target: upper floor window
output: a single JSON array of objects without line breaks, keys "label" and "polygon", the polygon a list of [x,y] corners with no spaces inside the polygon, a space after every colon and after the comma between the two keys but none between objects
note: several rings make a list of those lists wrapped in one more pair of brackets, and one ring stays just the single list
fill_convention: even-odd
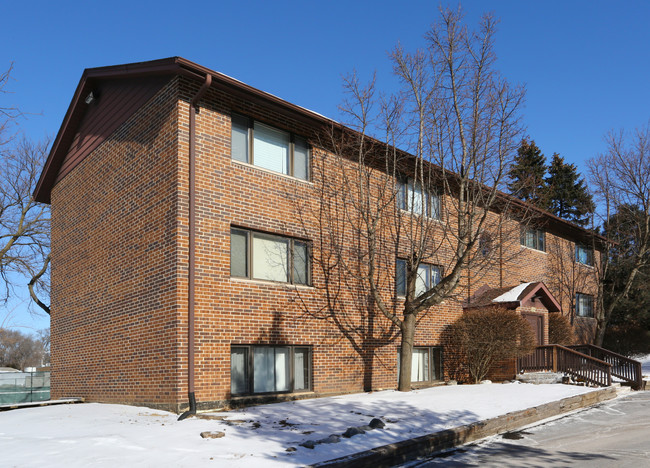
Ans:
[{"label": "upper floor window", "polygon": [[251,164],[270,170],[305,180],[309,179],[309,149],[306,139],[291,133],[280,130],[241,115],[232,114],[232,139],[231,143],[232,159]]},{"label": "upper floor window", "polygon": [[594,264],[594,260],[593,249],[577,244],[575,248],[576,261],[579,263],[591,266]]},{"label": "upper floor window", "polygon": [[435,219],[441,219],[440,199],[436,194],[422,188],[421,184],[417,183],[411,178],[407,180],[400,182],[399,200],[400,208],[404,210],[409,211],[415,214],[422,215]]},{"label": "upper floor window", "polygon": [[230,260],[231,276],[306,285],[309,281],[309,263],[308,246],[306,242],[295,239],[236,228],[231,228],[231,249]]},{"label": "upper floor window", "polygon": [[[415,286],[415,295],[416,297],[430,289],[441,281],[441,269],[439,266],[423,263],[418,266],[418,273]],[[406,261],[402,259],[398,259],[396,263],[396,292],[398,296],[406,297]]]},{"label": "upper floor window", "polygon": [[577,293],[576,296],[576,302],[575,307],[576,311],[576,315],[582,317],[594,317],[594,298],[592,295]]},{"label": "upper floor window", "polygon": [[542,251],[545,251],[545,232],[542,230],[531,228],[522,228],[521,233],[521,245],[534,249]]}]

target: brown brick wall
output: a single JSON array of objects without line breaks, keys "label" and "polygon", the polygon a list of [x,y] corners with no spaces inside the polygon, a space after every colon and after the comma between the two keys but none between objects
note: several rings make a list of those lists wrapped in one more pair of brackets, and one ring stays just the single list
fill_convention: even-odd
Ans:
[{"label": "brown brick wall", "polygon": [[[187,293],[189,101],[200,85],[176,78],[57,185],[52,193],[53,217],[52,317],[53,397],[83,396],[91,400],[143,404],[179,410],[187,402]],[[230,399],[230,346],[237,344],[283,344],[311,346],[313,353],[313,389],[316,394],[356,392],[366,389],[396,388],[399,335],[384,316],[368,312],[367,297],[352,285],[342,288],[334,316],[328,312],[323,292],[324,278],[316,264],[312,266],[313,287],[230,278],[230,229],[232,225],[310,240],[317,256],[319,231],[313,217],[297,215],[297,201],[315,208],[318,170],[311,182],[301,181],[230,159],[230,113],[234,111],[314,139],[313,129],[303,122],[212,88],[203,100],[196,120],[197,140],[196,355],[196,399],[205,406]],[[490,269],[465,274],[457,297],[431,309],[418,325],[415,346],[438,346],[445,326],[462,314],[461,300],[481,286],[517,285],[520,281],[544,281],[549,285],[549,254],[520,247],[517,224],[510,227],[514,233],[503,240],[503,266],[496,257]],[[384,294],[392,296],[395,255],[400,252],[384,252]],[[314,149],[314,165],[331,174],[338,170],[328,153]],[[433,263],[444,265],[450,261],[450,252],[443,249]],[[493,256],[499,252],[495,241]],[[352,232],[345,236],[353,243]]]}]

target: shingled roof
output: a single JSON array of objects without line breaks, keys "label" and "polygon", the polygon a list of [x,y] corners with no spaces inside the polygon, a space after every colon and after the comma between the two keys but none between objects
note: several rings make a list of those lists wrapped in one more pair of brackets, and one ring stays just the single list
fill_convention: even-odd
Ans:
[{"label": "shingled roof", "polygon": [[463,304],[463,308],[476,308],[500,305],[509,308],[516,308],[534,299],[539,299],[549,312],[558,312],[562,309],[557,301],[544,284],[543,282],[532,282],[530,283],[522,283],[516,286],[496,288],[483,287],[478,289],[476,294]]}]

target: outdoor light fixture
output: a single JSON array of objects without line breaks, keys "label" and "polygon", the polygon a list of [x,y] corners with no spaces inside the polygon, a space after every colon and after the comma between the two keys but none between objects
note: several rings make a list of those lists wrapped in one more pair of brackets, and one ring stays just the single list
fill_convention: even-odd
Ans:
[{"label": "outdoor light fixture", "polygon": [[90,104],[95,101],[96,98],[93,92],[91,91],[87,96],[85,100],[85,103],[89,105]]}]

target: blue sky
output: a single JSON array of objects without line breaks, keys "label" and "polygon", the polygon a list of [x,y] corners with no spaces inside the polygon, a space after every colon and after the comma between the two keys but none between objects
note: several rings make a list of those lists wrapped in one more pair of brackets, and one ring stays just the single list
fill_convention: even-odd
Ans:
[{"label": "blue sky", "polygon": [[[355,69],[366,79],[377,70],[379,87],[392,85],[387,53],[399,41],[408,51],[423,45],[422,35],[438,17],[438,1],[258,1],[179,2],[73,1],[60,2],[40,1],[2,1],[0,71],[14,63],[12,94],[3,96],[1,106],[13,105],[30,114],[21,126],[30,138],[38,139],[56,134],[84,68],[149,60],[179,55],[334,119],[340,119],[337,107],[342,98],[341,77]],[[467,24],[474,27],[483,13],[490,11],[501,21],[496,39],[497,67],[511,82],[527,84],[527,101],[523,117],[529,133],[548,158],[556,151],[586,173],[584,161],[604,150],[603,136],[609,129],[634,129],[650,121],[650,1],[467,0],[462,2]],[[46,317],[35,318],[26,313],[24,304],[15,303],[0,313],[0,323],[12,309],[10,325],[39,329],[49,325]],[[442,3],[456,8],[456,1]]]}]

